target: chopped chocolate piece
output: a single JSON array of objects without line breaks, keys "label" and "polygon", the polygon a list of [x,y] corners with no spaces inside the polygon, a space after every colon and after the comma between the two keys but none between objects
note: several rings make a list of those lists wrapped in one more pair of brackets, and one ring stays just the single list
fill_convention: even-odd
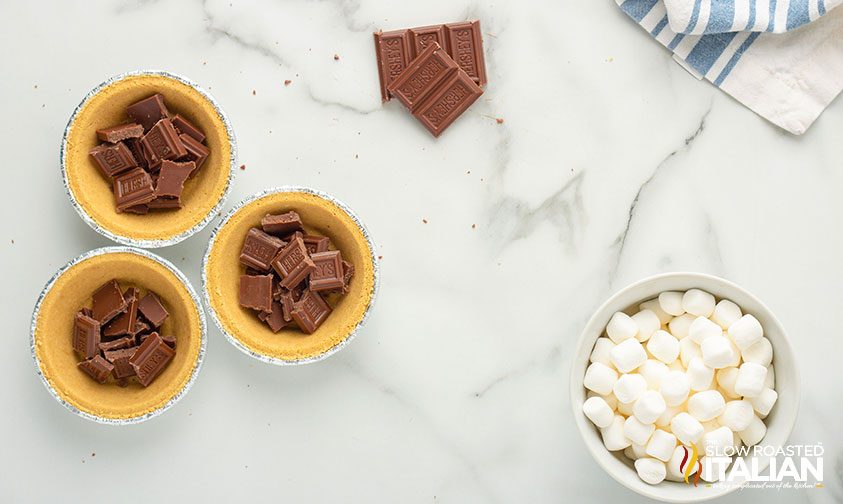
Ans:
[{"label": "chopped chocolate piece", "polygon": [[117,143],[130,138],[138,138],[142,136],[144,132],[144,129],[142,125],[134,123],[128,123],[97,130],[96,133],[98,137],[101,141],[112,143]]},{"label": "chopped chocolate piece", "polygon": [[461,69],[455,73],[421,104],[413,114],[436,138],[479,97],[483,92],[478,85]]},{"label": "chopped chocolate piece", "polygon": [[162,341],[175,350],[176,346],[176,337],[173,335],[163,335],[159,337],[161,337]]},{"label": "chopped chocolate piece", "polygon": [[166,197],[157,197],[157,198],[149,202],[148,207],[149,209],[158,210],[177,209],[182,207],[181,203],[180,198]]},{"label": "chopped chocolate piece", "polygon": [[106,352],[110,351],[123,349],[128,348],[135,346],[135,341],[136,341],[134,336],[126,336],[121,338],[106,342],[100,343],[98,346],[100,351]]},{"label": "chopped chocolate piece", "polygon": [[278,238],[268,234],[257,228],[252,228],[248,231],[240,256],[240,262],[247,266],[264,273],[270,270],[270,264],[281,249],[285,246],[285,242]]},{"label": "chopped chocolate piece", "polygon": [[195,168],[189,177],[193,177],[199,170],[202,165],[210,154],[210,150],[205,146],[186,134],[181,134],[179,138],[184,146],[187,153],[184,159],[195,162]]},{"label": "chopped chocolate piece", "polygon": [[343,266],[341,254],[338,250],[323,252],[312,254],[311,258],[316,267],[310,272],[310,289],[315,292],[340,288],[344,286],[343,273]]},{"label": "chopped chocolate piece", "polygon": [[175,351],[171,348],[161,339],[157,333],[152,333],[138,348],[134,355],[129,359],[129,363],[134,369],[140,383],[144,386],[148,386],[163,370],[175,355]]},{"label": "chopped chocolate piece", "polygon": [[344,294],[348,293],[350,283],[353,277],[354,271],[354,267],[352,263],[343,260],[343,272],[344,270],[343,279],[344,283],[341,292]]},{"label": "chopped chocolate piece", "polygon": [[166,197],[179,199],[184,189],[184,183],[195,169],[195,163],[191,161],[182,163],[165,160],[162,162],[155,190],[157,198],[162,198]]},{"label": "chopped chocolate piece", "polygon": [[145,99],[130,105],[126,110],[127,115],[135,122],[141,124],[145,131],[149,131],[158,121],[169,117],[169,112],[166,107],[162,94],[155,94]]},{"label": "chopped chocolate piece", "polygon": [[106,178],[110,178],[122,172],[138,166],[138,164],[128,147],[122,143],[123,142],[115,144],[102,144],[90,150],[89,153],[100,171]]},{"label": "chopped chocolate piece", "polygon": [[443,48],[447,50],[447,39],[445,33],[445,25],[435,25],[430,26],[413,28],[409,30],[412,37],[412,46],[415,54],[419,54],[423,52],[426,47],[433,41]]},{"label": "chopped chocolate piece", "polygon": [[170,120],[165,118],[156,123],[141,140],[143,146],[149,162],[150,169],[157,169],[163,160],[172,160],[185,156],[187,152]]},{"label": "chopped chocolate piece", "polygon": [[114,377],[118,380],[127,378],[135,375],[136,373],[134,367],[130,364],[130,360],[138,350],[138,347],[133,346],[121,349],[117,349],[108,351],[104,351],[104,358],[114,366],[113,373]]},{"label": "chopped chocolate piece", "polygon": [[302,239],[309,254],[313,254],[319,252],[324,252],[329,250],[330,243],[330,239],[326,237],[317,235],[303,235]]},{"label": "chopped chocolate piece", "polygon": [[258,276],[240,275],[239,300],[241,306],[259,311],[264,311],[268,312],[272,310],[272,275],[260,275]]},{"label": "chopped chocolate piece", "polygon": [[142,215],[148,214],[150,208],[148,204],[139,204],[141,205],[136,205],[125,209],[124,212],[128,213],[132,213]]},{"label": "chopped chocolate piece", "polygon": [[282,310],[282,315],[284,320],[288,322],[292,321],[292,317],[291,315],[296,300],[295,300],[291,291],[286,291],[281,294],[280,299]]},{"label": "chopped chocolate piece", "polygon": [[295,303],[291,316],[300,329],[307,334],[312,334],[325,320],[332,310],[319,293],[307,290],[299,301]]},{"label": "chopped chocolate piece", "polygon": [[81,310],[75,317],[73,336],[73,347],[79,355],[86,359],[91,358],[98,354],[98,346],[100,342],[100,323],[96,320],[86,315]]},{"label": "chopped chocolate piece", "polygon": [[98,354],[92,358],[82,361],[77,364],[77,367],[82,370],[94,379],[100,383],[104,383],[115,367]]},{"label": "chopped chocolate piece", "polygon": [[437,42],[430,42],[421,54],[413,60],[404,72],[388,86],[389,92],[413,112],[444,82],[460,69],[457,64]]},{"label": "chopped chocolate piece", "polygon": [[117,281],[112,279],[101,286],[92,296],[93,300],[92,309],[93,319],[97,320],[102,326],[127,309],[128,304],[124,298]]},{"label": "chopped chocolate piece", "polygon": [[113,188],[116,200],[117,211],[121,212],[131,207],[148,203],[155,198],[155,193],[152,180],[148,173],[141,168],[135,168],[114,179]]},{"label": "chopped chocolate piece", "polygon": [[177,132],[181,135],[188,135],[200,143],[205,140],[205,136],[201,131],[185,118],[179,114],[176,114],[171,120],[172,123]]},{"label": "chopped chocolate piece", "polygon": [[387,88],[406,68],[414,57],[410,43],[410,35],[409,30],[397,30],[388,32],[378,32],[374,34],[374,38],[382,101],[386,102],[390,100],[390,95]]},{"label": "chopped chocolate piece", "polygon": [[280,235],[303,229],[299,215],[294,211],[290,211],[286,213],[274,215],[268,214],[261,219],[261,226],[264,231],[271,234]]},{"label": "chopped chocolate piece", "polygon": [[272,268],[282,277],[281,285],[289,289],[293,288],[303,281],[315,267],[314,263],[309,257],[303,241],[301,237],[295,237],[282,249],[271,263]]},{"label": "chopped chocolate piece", "polygon": [[169,314],[156,294],[150,291],[140,301],[138,305],[138,309],[140,313],[150,324],[154,328],[159,328]]},{"label": "chopped chocolate piece", "polygon": [[128,289],[124,293],[124,299],[127,300],[128,306],[127,310],[115,318],[103,328],[103,336],[108,337],[113,337],[132,334],[137,318],[137,310],[139,299],[139,291],[133,287]]},{"label": "chopped chocolate piece", "polygon": [[274,301],[272,303],[272,312],[261,312],[259,316],[271,329],[275,333],[279,332],[284,327],[287,325],[288,321],[284,319],[281,303]]},{"label": "chopped chocolate piece", "polygon": [[137,166],[147,169],[148,167],[148,162],[144,153],[142,145],[139,138],[128,138],[123,142],[129,150],[131,152],[132,156],[135,161]]},{"label": "chopped chocolate piece", "polygon": [[136,336],[140,334],[148,331],[152,329],[150,325],[146,322],[142,320],[138,317],[132,334]]},{"label": "chopped chocolate piece", "polygon": [[481,30],[479,20],[445,24],[445,30],[448,41],[447,45],[449,54],[455,60],[462,70],[480,86],[485,85],[487,81],[483,50]]},{"label": "chopped chocolate piece", "polygon": [[86,307],[84,307],[78,312],[88,317],[92,317],[93,313],[91,309]]}]

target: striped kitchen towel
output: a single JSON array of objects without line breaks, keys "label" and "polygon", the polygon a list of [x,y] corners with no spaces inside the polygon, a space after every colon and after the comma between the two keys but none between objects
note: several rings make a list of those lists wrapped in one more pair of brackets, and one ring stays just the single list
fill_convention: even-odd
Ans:
[{"label": "striped kitchen towel", "polygon": [[675,32],[686,34],[707,34],[745,31],[780,33],[798,28],[817,19],[842,3],[843,0],[664,0],[669,27]]},{"label": "striped kitchen towel", "polygon": [[[705,78],[758,114],[782,128],[794,134],[803,134],[843,88],[843,8],[830,10],[831,0],[825,0],[825,14],[801,29],[778,34],[749,31],[714,33],[695,35],[676,32],[670,25],[666,3],[672,0],[616,0],[621,9],[658,41],[673,52],[674,59],[698,78]],[[708,4],[736,4],[736,0],[701,0]],[[780,18],[777,6],[768,12],[767,20]],[[789,0],[791,5],[799,2],[814,4],[819,0]],[[765,0],[775,5],[776,0]],[[785,4],[787,0],[777,0]],[[756,9],[756,19],[760,11]]]}]

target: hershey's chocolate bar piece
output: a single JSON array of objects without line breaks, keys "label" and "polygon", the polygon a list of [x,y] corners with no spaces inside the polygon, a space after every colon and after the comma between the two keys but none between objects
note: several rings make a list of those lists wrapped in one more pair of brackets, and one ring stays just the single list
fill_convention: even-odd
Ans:
[{"label": "hershey's chocolate bar piece", "polygon": [[285,245],[284,241],[257,228],[252,228],[248,231],[240,256],[240,262],[247,266],[264,273],[270,270],[270,263]]},{"label": "hershey's chocolate bar piece", "polygon": [[101,286],[92,296],[93,301],[92,306],[92,318],[98,321],[102,326],[127,309],[128,304],[124,298],[117,281],[112,279]]},{"label": "hershey's chocolate bar piece", "polygon": [[155,192],[153,186],[153,182],[149,174],[141,168],[135,168],[115,178],[113,184],[113,190],[116,201],[116,207],[118,212],[122,212],[132,207],[149,203],[155,198]]},{"label": "hershey's chocolate bar piece", "polygon": [[93,315],[92,309],[85,307],[81,308],[78,312],[88,317],[92,317]]},{"label": "hershey's chocolate bar piece", "polygon": [[205,136],[201,131],[185,118],[179,114],[176,114],[171,120],[174,127],[180,135],[184,134],[189,136],[201,143],[205,140]]},{"label": "hershey's chocolate bar piece", "polygon": [[338,250],[333,251],[321,252],[310,255],[315,267],[310,274],[310,281],[309,286],[310,290],[317,292],[342,288],[344,284],[343,275],[343,264],[341,254]]},{"label": "hershey's chocolate bar piece", "polygon": [[170,120],[166,118],[160,120],[142,137],[141,142],[148,160],[150,169],[157,169],[163,160],[173,160],[181,157],[186,156],[187,152]]},{"label": "hershey's chocolate bar piece", "polygon": [[410,42],[410,31],[405,29],[387,32],[380,32],[374,33],[374,39],[382,100],[385,103],[391,99],[387,88],[406,68],[414,56]]},{"label": "hershey's chocolate bar piece", "polygon": [[129,123],[96,130],[97,137],[102,141],[112,143],[117,143],[132,138],[139,138],[144,134],[144,129],[142,125],[135,123]]},{"label": "hershey's chocolate bar piece", "polygon": [[139,300],[139,292],[136,288],[132,287],[124,291],[124,298],[128,304],[127,310],[115,318],[104,327],[103,336],[110,338],[125,335],[129,335],[134,328],[137,318],[137,308]]},{"label": "hershey's chocolate bar piece", "polygon": [[281,303],[282,313],[283,319],[287,322],[291,322],[292,318],[291,314],[296,300],[294,298],[292,292],[288,291],[284,289],[280,296],[278,301]]},{"label": "hershey's chocolate bar piece", "polygon": [[136,341],[134,336],[130,335],[107,342],[103,342],[99,344],[99,350],[105,352],[133,347],[136,343],[134,342]]},{"label": "hershey's chocolate bar piece", "polygon": [[443,48],[447,50],[448,45],[444,25],[433,25],[423,27],[411,28],[409,31],[411,35],[411,41],[414,55],[421,54],[430,43],[434,42]]},{"label": "hershey's chocolate bar piece", "polygon": [[316,267],[307,252],[301,237],[296,236],[282,249],[271,263],[272,268],[279,274],[282,279],[280,285],[288,289],[290,289],[300,284],[310,273]]},{"label": "hershey's chocolate bar piece", "polygon": [[324,252],[329,250],[330,243],[330,239],[326,237],[317,235],[303,235],[302,239],[309,254],[313,254],[319,252]]},{"label": "hershey's chocolate bar piece", "polygon": [[148,323],[142,320],[138,317],[132,334],[136,336],[140,334],[151,330],[152,328]]},{"label": "hershey's chocolate bar piece", "polygon": [[414,59],[403,73],[387,87],[390,93],[405,105],[411,112],[415,112],[428,96],[434,93],[442,83],[449,79],[459,68],[456,62],[441,48],[437,42],[431,41],[418,57]]},{"label": "hershey's chocolate bar piece", "polygon": [[155,193],[157,198],[173,198],[180,201],[180,197],[184,189],[184,183],[195,169],[195,163],[191,161],[185,162],[176,162],[165,160],[162,161],[158,179],[156,183]]},{"label": "hershey's chocolate bar piece", "polygon": [[265,322],[271,329],[275,333],[279,332],[282,328],[286,326],[288,322],[283,315],[283,309],[281,303],[277,301],[272,301],[272,312],[261,312],[258,317]]},{"label": "hershey's chocolate bar piece", "polygon": [[260,275],[256,276],[244,275],[240,275],[239,300],[241,306],[259,311],[264,311],[268,312],[272,310],[272,275]]},{"label": "hershey's chocolate bar piece", "polygon": [[89,359],[97,355],[99,351],[98,345],[100,344],[100,323],[94,319],[80,311],[75,316],[72,345],[74,349],[82,358]]},{"label": "hershey's chocolate bar piece", "polygon": [[159,297],[154,293],[150,291],[141,299],[138,305],[138,309],[140,313],[153,328],[159,328],[163,323],[169,314],[163,305]]},{"label": "hershey's chocolate bar piece", "polygon": [[298,214],[294,211],[290,211],[282,214],[268,214],[261,219],[261,226],[264,232],[277,235],[282,235],[303,229],[301,220]]},{"label": "hershey's chocolate bar piece", "polygon": [[195,162],[195,170],[191,173],[190,177],[192,177],[196,174],[210,154],[210,150],[204,145],[197,141],[192,137],[183,133],[179,137],[187,153],[185,159]]},{"label": "hershey's chocolate bar piece", "polygon": [[90,156],[94,159],[96,165],[100,171],[107,179],[137,166],[138,164],[129,148],[123,142],[114,144],[103,144],[94,148],[89,151]]},{"label": "hershey's chocolate bar piece", "polygon": [[343,281],[344,283],[341,291],[344,295],[348,292],[350,283],[353,277],[354,271],[354,267],[352,263],[343,260]]},{"label": "hershey's chocolate bar piece", "polygon": [[138,348],[134,355],[129,359],[129,363],[134,369],[139,381],[143,386],[147,386],[160,374],[175,355],[175,351],[163,341],[157,333],[152,333]]},{"label": "hershey's chocolate bar piece", "polygon": [[176,348],[176,337],[173,335],[161,335],[161,340],[169,346],[174,349]]},{"label": "hershey's chocolate bar piece", "polygon": [[448,52],[464,72],[480,86],[485,85],[487,81],[480,25],[479,20],[454,23],[444,25],[447,42]]},{"label": "hershey's chocolate bar piece", "polygon": [[77,367],[82,370],[94,379],[100,383],[105,383],[109,375],[114,370],[114,366],[98,354],[92,358],[82,361],[77,364]]},{"label": "hershey's chocolate bar piece", "polygon": [[126,110],[127,114],[133,121],[142,125],[145,131],[149,131],[156,123],[162,119],[168,118],[170,114],[165,105],[164,98],[161,94],[156,94],[147,98],[128,106]]},{"label": "hershey's chocolate bar piece", "polygon": [[482,94],[482,89],[461,69],[440,85],[438,89],[419,105],[414,115],[436,138]]},{"label": "hershey's chocolate bar piece", "polygon": [[119,380],[134,376],[136,373],[134,367],[130,364],[130,360],[138,350],[138,347],[133,346],[119,349],[104,351],[104,358],[114,366],[113,373],[114,377]]},{"label": "hershey's chocolate bar piece", "polygon": [[301,330],[308,334],[312,334],[326,319],[332,310],[319,293],[307,289],[300,300],[294,304],[294,308],[291,313],[292,318]]},{"label": "hershey's chocolate bar piece", "polygon": [[144,153],[140,138],[128,138],[123,142],[131,153],[134,160],[137,166],[147,169],[148,167],[148,162]]}]

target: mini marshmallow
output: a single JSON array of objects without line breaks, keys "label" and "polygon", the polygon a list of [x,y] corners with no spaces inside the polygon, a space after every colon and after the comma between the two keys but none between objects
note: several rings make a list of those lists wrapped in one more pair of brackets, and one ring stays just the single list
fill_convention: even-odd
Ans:
[{"label": "mini marshmallow", "polygon": [[588,391],[586,397],[587,399],[593,397],[598,397],[602,398],[613,411],[617,409],[618,402],[612,393],[605,395],[601,395],[597,393],[592,391]]},{"label": "mini marshmallow", "polygon": [[750,346],[742,352],[742,355],[744,362],[752,362],[766,367],[768,365],[772,362],[773,354],[772,346],[768,338],[763,337],[759,340]]},{"label": "mini marshmallow", "polygon": [[701,316],[694,319],[688,330],[688,337],[700,344],[706,339],[715,336],[722,336],[723,332],[721,327],[707,318]]},{"label": "mini marshmallow", "polygon": [[616,381],[618,380],[618,374],[615,370],[604,364],[597,362],[590,364],[586,370],[583,383],[586,388],[602,395],[606,395],[612,392]]},{"label": "mini marshmallow", "polygon": [[686,369],[689,365],[691,360],[695,358],[701,358],[702,356],[701,350],[698,344],[690,338],[685,338],[680,340],[680,359],[682,364]]},{"label": "mini marshmallow", "polygon": [[676,338],[666,331],[662,330],[657,330],[652,336],[647,343],[647,350],[657,359],[667,364],[674,362],[680,354],[680,342]]},{"label": "mini marshmallow", "polygon": [[629,448],[635,456],[635,459],[641,458],[647,456],[646,451],[646,445],[639,445],[633,442]]},{"label": "mini marshmallow", "polygon": [[681,443],[691,445],[699,440],[704,433],[704,429],[701,423],[688,412],[681,412],[672,419],[670,425],[671,431]]},{"label": "mini marshmallow", "polygon": [[610,350],[610,358],[616,369],[622,373],[628,373],[634,370],[647,360],[647,355],[645,349],[638,340],[631,338],[623,341]]},{"label": "mini marshmallow", "polygon": [[638,331],[635,337],[638,341],[642,342],[646,341],[662,326],[657,314],[650,310],[642,310],[631,317],[636,323],[638,327]]},{"label": "mini marshmallow", "polygon": [[657,428],[653,433],[649,441],[646,446],[646,455],[648,455],[664,462],[670,460],[677,442],[676,437],[672,434]]},{"label": "mini marshmallow", "polygon": [[659,390],[662,381],[669,371],[667,365],[660,361],[655,359],[647,359],[636,371],[643,376],[647,382],[649,390]]},{"label": "mini marshmallow", "polygon": [[733,431],[725,426],[721,426],[703,435],[702,449],[702,455],[724,456],[727,453],[726,448],[733,446]]},{"label": "mini marshmallow", "polygon": [[669,332],[675,337],[680,340],[687,337],[690,326],[697,317],[690,314],[683,314],[683,315],[676,317],[669,322],[668,325]]},{"label": "mini marshmallow", "polygon": [[608,366],[612,366],[610,356],[610,351],[615,345],[608,337],[601,337],[596,340],[593,350],[590,355],[590,362],[599,362]]},{"label": "mini marshmallow", "polygon": [[638,331],[638,327],[634,320],[623,312],[615,312],[606,327],[606,332],[609,338],[616,344],[618,344],[627,339],[635,337]]},{"label": "mini marshmallow", "polygon": [[718,417],[718,422],[722,425],[727,427],[733,431],[742,431],[748,427],[754,415],[753,406],[748,400],[734,400],[726,403],[722,413]]},{"label": "mini marshmallow", "polygon": [[583,404],[582,410],[586,417],[599,428],[607,428],[612,422],[615,415],[613,409],[607,404],[605,400],[600,397],[590,397]]},{"label": "mini marshmallow", "polygon": [[655,430],[655,425],[642,423],[634,416],[629,416],[624,423],[624,434],[628,439],[634,443],[646,445]]},{"label": "mini marshmallow", "polygon": [[764,390],[764,384],[767,372],[767,368],[759,364],[749,362],[745,362],[740,366],[737,378],[735,384],[735,392],[740,395],[746,398],[750,398],[758,396]]},{"label": "mini marshmallow", "polygon": [[715,305],[715,300],[714,296],[704,291],[697,289],[689,289],[684,295],[682,301],[682,307],[685,312],[698,316],[709,317],[713,312]]},{"label": "mini marshmallow", "polygon": [[[684,477],[683,471],[680,468],[682,462],[686,455],[686,448],[682,446],[676,446],[670,459],[666,464],[667,472],[667,479],[674,481],[683,481]],[[694,475],[698,471],[698,466],[695,464],[690,471],[690,475]],[[690,449],[688,449],[688,454],[690,454]]]},{"label": "mini marshmallow", "polygon": [[[686,367],[682,364],[681,359],[677,359],[677,360],[673,362],[668,365],[668,369],[671,371],[679,371],[684,372]],[[681,341],[680,343],[680,350],[681,348]]]},{"label": "mini marshmallow", "polygon": [[725,392],[724,397],[735,399],[741,396],[735,392],[734,388],[737,377],[739,371],[737,367],[728,367],[717,370],[715,375],[717,383],[722,391]]},{"label": "mini marshmallow", "polygon": [[659,303],[657,297],[639,304],[639,310],[651,310],[656,314],[660,321],[660,325],[664,325],[668,323],[673,317],[672,315],[664,311],[661,307]]},{"label": "mini marshmallow", "polygon": [[653,424],[659,418],[666,408],[666,404],[661,394],[652,390],[648,390],[643,392],[635,402],[633,409],[633,414],[642,424]]},{"label": "mini marshmallow", "polygon": [[633,402],[638,399],[641,394],[647,389],[647,384],[645,379],[639,374],[633,373],[631,374],[623,374],[615,383],[613,388],[614,394],[617,398],[619,402],[628,404]]},{"label": "mini marshmallow", "polygon": [[715,390],[705,390],[692,395],[688,400],[688,413],[701,422],[709,421],[717,417],[724,412],[725,405],[725,401],[722,395]]},{"label": "mini marshmallow", "polygon": [[708,390],[711,386],[713,379],[714,373],[713,369],[705,365],[701,358],[695,357],[689,362],[687,371],[686,372],[690,385],[690,389],[694,391],[699,391]]},{"label": "mini marshmallow", "polygon": [[762,420],[757,416],[753,416],[753,418],[746,429],[738,432],[741,440],[746,446],[753,446],[759,443],[766,434],[766,426]]},{"label": "mini marshmallow", "polygon": [[617,413],[623,414],[625,418],[632,415],[634,405],[634,401],[632,402],[625,403],[618,401],[617,409]]},{"label": "mini marshmallow", "polygon": [[729,336],[743,353],[744,351],[763,337],[763,329],[760,323],[755,317],[750,314],[746,314],[729,326],[728,331]]},{"label": "mini marshmallow", "polygon": [[776,391],[770,388],[765,388],[758,396],[748,399],[754,409],[761,418],[765,418],[770,412],[776,401],[778,396]]},{"label": "mini marshmallow", "polygon": [[654,458],[644,457],[636,460],[634,464],[638,476],[645,482],[651,485],[655,485],[661,483],[666,478],[666,467],[664,462]]},{"label": "mini marshmallow", "polygon": [[721,335],[716,335],[703,340],[700,347],[704,364],[714,369],[719,369],[728,367],[734,363],[734,354],[729,339]]},{"label": "mini marshmallow", "polygon": [[610,451],[614,451],[623,450],[631,445],[630,439],[629,441],[624,434],[624,417],[616,414],[611,424],[607,427],[600,430],[602,439],[605,447]]},{"label": "mini marshmallow", "polygon": [[662,310],[669,314],[677,317],[684,314],[686,312],[682,307],[682,301],[684,294],[681,292],[670,291],[666,292],[659,293],[658,300],[659,304]]},{"label": "mini marshmallow", "polygon": [[670,423],[674,416],[683,411],[685,411],[684,405],[674,406],[676,407],[667,406],[665,410],[656,421],[655,424],[657,427],[670,429],[669,428]]},{"label": "mini marshmallow", "polygon": [[[732,360],[727,367],[737,367],[741,364],[742,360],[742,356],[740,350],[731,338],[727,337],[729,343],[732,350],[733,359]],[[723,336],[728,336],[725,332]]]},{"label": "mini marshmallow", "polygon": [[729,300],[723,299],[717,303],[711,316],[711,320],[720,326],[724,330],[728,329],[728,327],[742,316],[742,312],[739,306]]},{"label": "mini marshmallow", "polygon": [[670,371],[664,378],[661,383],[660,392],[664,399],[667,406],[675,407],[681,405],[687,399],[690,389],[690,382],[688,376],[684,373],[680,371]]},{"label": "mini marshmallow", "polygon": [[775,374],[774,365],[770,364],[767,368],[767,373],[764,384],[764,388],[775,388]]}]

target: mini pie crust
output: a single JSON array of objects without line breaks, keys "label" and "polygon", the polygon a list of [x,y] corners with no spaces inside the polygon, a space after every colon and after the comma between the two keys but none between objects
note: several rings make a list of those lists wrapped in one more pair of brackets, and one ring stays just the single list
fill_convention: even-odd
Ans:
[{"label": "mini pie crust", "polygon": [[[175,79],[159,75],[132,75],[111,83],[89,98],[79,109],[67,134],[65,167],[68,186],[77,202],[100,227],[116,235],[136,240],[168,240],[188,231],[201,222],[222,198],[227,188],[230,172],[231,141],[223,121],[211,102],[196,89]],[[161,93],[170,112],[181,114],[206,134],[206,144],[211,152],[197,175],[186,183],[182,197],[183,208],[172,211],[154,211],[144,215],[116,212],[111,182],[105,180],[88,154],[89,150],[100,143],[96,135],[96,130],[130,121],[124,112],[127,106],[156,93]]]},{"label": "mini pie crust", "polygon": [[[34,335],[36,355],[41,373],[60,398],[85,413],[107,419],[129,419],[142,416],[162,408],[187,385],[198,363],[202,336],[199,310],[185,285],[165,266],[149,258],[126,252],[99,254],[74,265],[58,277],[41,302]],[[111,377],[106,384],[97,383],[76,367],[81,358],[73,351],[71,341],[75,313],[84,306],[91,307],[91,296],[96,289],[112,278],[117,278],[123,289],[133,285],[140,288],[143,296],[150,289],[158,294],[170,314],[162,326],[161,334],[175,334],[177,341],[175,358],[147,388],[132,380],[127,388],[117,386]]]},{"label": "mini pie crust", "polygon": [[[224,331],[251,352],[282,361],[294,362],[318,357],[345,341],[362,320],[371,302],[374,288],[374,261],[367,239],[354,220],[341,208],[320,196],[303,192],[279,192],[264,196],[243,206],[219,229],[209,251],[205,266],[206,292],[210,305]],[[288,326],[275,334],[252,310],[239,306],[239,278],[245,271],[238,259],[247,233],[251,227],[260,227],[260,218],[269,213],[276,214],[294,210],[300,214],[306,232],[329,237],[335,248],[341,251],[344,259],[352,263],[355,270],[347,295],[332,294],[326,298],[334,310],[314,334],[308,335]]]}]

